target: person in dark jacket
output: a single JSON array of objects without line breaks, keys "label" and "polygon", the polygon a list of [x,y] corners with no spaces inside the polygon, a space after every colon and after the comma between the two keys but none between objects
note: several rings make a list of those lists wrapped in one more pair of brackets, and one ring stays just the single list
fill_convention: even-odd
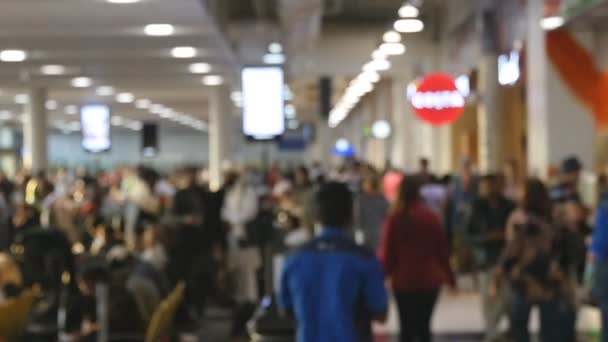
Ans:
[{"label": "person in dark jacket", "polygon": [[431,321],[434,309],[442,286],[447,284],[455,288],[455,279],[449,263],[449,254],[448,241],[437,214],[425,204],[420,194],[421,182],[415,178],[406,177],[401,184],[397,201],[393,210],[389,215],[384,225],[383,236],[379,254],[392,287],[397,303],[401,325],[400,342],[431,342]]},{"label": "person in dark jacket", "polygon": [[502,316],[508,316],[507,292],[500,293],[498,300],[490,300],[489,293],[491,273],[498,264],[499,259],[505,245],[505,234],[507,222],[511,213],[515,208],[515,204],[505,197],[499,185],[498,175],[490,174],[481,178],[479,186],[480,197],[474,201],[469,223],[468,234],[473,244],[473,249],[479,274],[482,296],[482,306],[485,323],[486,341],[495,341],[498,337],[498,325]]},{"label": "person in dark jacket", "polygon": [[608,342],[608,188],[604,188],[600,197],[600,202],[598,207],[590,254],[593,261],[594,269],[594,280],[592,292],[594,298],[598,303],[601,313],[602,331],[601,342]]}]

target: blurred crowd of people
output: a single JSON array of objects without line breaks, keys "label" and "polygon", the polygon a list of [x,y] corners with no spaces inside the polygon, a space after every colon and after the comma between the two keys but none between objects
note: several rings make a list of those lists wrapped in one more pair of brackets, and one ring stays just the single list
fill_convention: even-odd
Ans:
[{"label": "blurred crowd of people", "polygon": [[[575,157],[564,160],[560,174],[552,185],[533,178],[527,179],[514,162],[508,164],[504,172],[479,175],[470,161],[464,161],[458,174],[441,177],[434,175],[426,158],[421,160],[418,172],[407,175],[396,169],[378,170],[363,161],[347,160],[337,169],[326,169],[319,163],[286,168],[275,162],[266,171],[253,168],[225,173],[222,188],[210,190],[203,170],[185,167],[165,176],[148,167],[123,167],[107,172],[89,173],[82,171],[58,170],[36,174],[20,173],[12,180],[0,174],[0,289],[0,301],[18,295],[23,288],[41,284],[48,309],[38,311],[37,330],[81,340],[94,339],[105,323],[110,333],[143,332],[159,302],[181,281],[187,283],[186,298],[178,313],[179,329],[195,331],[209,303],[236,308],[232,334],[241,336],[262,295],[274,290],[264,272],[269,268],[267,248],[283,253],[312,240],[321,228],[342,228],[319,226],[320,200],[317,194],[327,182],[344,184],[353,195],[352,217],[336,221],[352,227],[352,239],[369,250],[376,251],[399,308],[402,341],[431,341],[430,322],[442,285],[457,289],[457,274],[470,274],[482,295],[487,342],[499,338],[498,324],[503,317],[508,317],[511,337],[518,342],[529,342],[528,323],[531,307],[539,306],[541,314],[541,338],[546,342],[575,341],[576,309],[582,299],[580,289],[593,287],[594,300],[608,318],[608,184],[605,177],[599,177],[597,221],[590,219],[593,209],[584,205],[578,191],[582,164]],[[99,318],[100,284],[109,290],[105,302],[109,313],[107,324]],[[63,320],[56,317],[64,309]]]}]

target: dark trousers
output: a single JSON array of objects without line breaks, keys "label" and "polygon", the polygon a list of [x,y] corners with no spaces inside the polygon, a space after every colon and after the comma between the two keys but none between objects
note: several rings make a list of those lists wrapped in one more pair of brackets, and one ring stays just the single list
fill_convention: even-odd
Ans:
[{"label": "dark trousers", "polygon": [[594,263],[593,278],[593,296],[599,307],[601,312],[601,321],[602,325],[601,342],[608,342],[608,261],[604,260],[599,260]]},{"label": "dark trousers", "polygon": [[440,289],[427,289],[429,290],[407,291],[400,291],[395,293],[398,309],[401,329],[400,342],[429,342],[432,340],[431,329],[431,321],[433,313],[438,297]]},{"label": "dark trousers", "polygon": [[514,292],[512,296],[511,318],[511,326],[513,337],[515,342],[530,342],[530,334],[528,329],[530,312],[533,306],[538,305],[540,312],[540,336],[542,342],[576,342],[575,326],[576,320],[576,313],[574,305],[569,301],[559,299],[534,303],[530,302],[526,297],[519,293]]}]

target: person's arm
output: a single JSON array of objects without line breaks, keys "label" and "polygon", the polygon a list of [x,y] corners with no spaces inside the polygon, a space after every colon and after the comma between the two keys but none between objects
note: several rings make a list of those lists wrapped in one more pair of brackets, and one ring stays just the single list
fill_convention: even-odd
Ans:
[{"label": "person's arm", "polygon": [[382,229],[382,237],[380,246],[378,252],[378,256],[381,262],[387,277],[389,278],[391,277],[395,267],[397,250],[395,250],[394,244],[396,240],[395,233],[397,224],[394,213],[390,213],[387,218]]},{"label": "person's arm", "polygon": [[446,273],[448,277],[448,284],[451,288],[456,289],[456,279],[450,263],[450,255],[449,244],[447,236],[441,226],[440,220],[437,216],[433,215],[429,219],[429,229],[435,232],[438,243],[438,253],[442,267]]},{"label": "person's arm", "polygon": [[388,311],[389,305],[388,292],[385,285],[385,276],[381,265],[375,257],[369,264],[369,269],[363,277],[365,301],[374,321],[381,323],[386,323],[388,316]]}]

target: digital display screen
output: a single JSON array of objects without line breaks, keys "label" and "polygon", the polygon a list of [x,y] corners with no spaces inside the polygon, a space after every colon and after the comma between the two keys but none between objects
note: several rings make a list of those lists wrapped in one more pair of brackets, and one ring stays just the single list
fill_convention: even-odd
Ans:
[{"label": "digital display screen", "polygon": [[285,131],[284,102],[284,74],[282,68],[278,67],[247,67],[242,70],[243,117],[243,134],[249,138],[256,140],[270,140],[275,139],[283,135]]},{"label": "digital display screen", "polygon": [[96,105],[86,105],[82,106],[80,111],[81,117],[82,143],[82,148],[88,152],[97,153],[106,151],[111,148],[110,123],[110,108],[106,105],[94,104]]}]

